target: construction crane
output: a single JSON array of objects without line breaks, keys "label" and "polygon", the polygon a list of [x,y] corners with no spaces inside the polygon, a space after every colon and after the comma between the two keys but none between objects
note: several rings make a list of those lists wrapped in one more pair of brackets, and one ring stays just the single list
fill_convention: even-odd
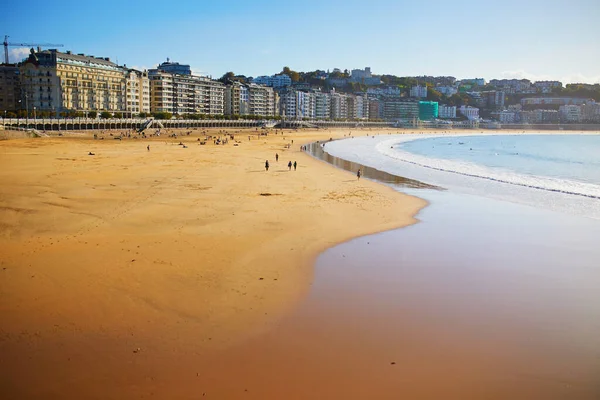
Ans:
[{"label": "construction crane", "polygon": [[23,47],[32,47],[37,46],[42,47],[63,47],[63,45],[61,44],[53,44],[45,43],[41,44],[29,43],[9,43],[8,40],[9,36],[5,34],[5,38],[3,43],[4,47],[5,63],[7,64],[9,63],[9,59],[8,46]]}]

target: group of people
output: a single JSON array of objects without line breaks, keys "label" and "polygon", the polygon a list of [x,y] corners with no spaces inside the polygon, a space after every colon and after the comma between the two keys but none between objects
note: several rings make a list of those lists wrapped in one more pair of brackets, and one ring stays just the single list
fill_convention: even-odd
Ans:
[{"label": "group of people", "polygon": [[[297,168],[297,161],[294,161],[293,164],[291,160],[290,160],[287,165],[289,170],[291,171],[292,166],[293,167],[295,171]],[[268,171],[270,166],[269,161],[270,160],[266,160],[265,163],[265,170]],[[279,156],[277,152],[275,156],[276,162],[278,162],[279,158]]]}]

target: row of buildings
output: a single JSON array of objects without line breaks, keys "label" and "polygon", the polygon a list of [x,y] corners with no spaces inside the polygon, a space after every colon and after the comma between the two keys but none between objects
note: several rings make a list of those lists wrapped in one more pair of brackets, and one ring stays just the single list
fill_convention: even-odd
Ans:
[{"label": "row of buildings", "polygon": [[[335,70],[333,75],[339,79],[373,85],[360,93],[342,93],[335,90],[325,91],[319,86],[313,87],[308,82],[293,82],[289,76],[282,74],[254,78],[250,83],[216,81],[208,77],[193,75],[190,66],[168,60],[153,69],[141,71],[116,64],[108,58],[50,50],[31,50],[28,58],[19,65],[0,65],[0,111],[5,113],[23,109],[30,115],[41,112],[52,116],[71,111],[81,112],[104,111],[129,117],[145,113],[162,113],[182,116],[192,114],[215,115],[237,115],[282,116],[289,119],[421,120],[466,118],[473,121],[479,119],[479,107],[491,113],[491,117],[503,123],[538,122],[552,121],[565,122],[600,122],[599,106],[590,100],[561,97],[528,97],[521,100],[520,110],[504,106],[509,93],[550,92],[563,85],[558,81],[492,80],[488,84],[481,78],[458,81],[451,77],[422,77],[425,85],[415,84],[406,93],[398,86],[383,87],[379,76],[373,75],[369,67],[351,72]],[[469,106],[454,107],[427,101],[430,86],[449,97],[461,91],[470,97]],[[331,79],[330,73],[321,72],[316,79]]]},{"label": "row of buildings", "polygon": [[[229,82],[225,84],[204,76],[193,75],[189,66],[167,60],[154,69],[142,71],[118,65],[107,58],[54,50],[36,51],[32,50],[28,58],[20,65],[3,65],[0,69],[0,109],[5,111],[26,110],[29,116],[34,111],[41,112],[45,111],[54,116],[67,111],[106,111],[134,117],[142,113],[168,113],[176,115],[196,114],[215,115],[241,115],[282,116],[293,119],[427,119],[438,118],[438,105],[413,99],[401,99],[393,96],[389,99],[379,100],[376,95],[366,93],[352,94],[314,90],[307,85],[299,89],[292,87],[290,77],[283,75],[255,78],[252,83]],[[368,69],[354,71],[355,78],[363,81],[373,77]],[[416,87],[417,97],[427,97],[427,87]]]},{"label": "row of buildings", "polygon": [[561,123],[600,123],[600,103],[589,102],[584,104],[568,104],[560,105],[558,109],[544,109],[524,110],[519,106],[511,106],[509,109],[493,113],[492,116],[501,123],[509,124],[514,123],[544,124]]}]

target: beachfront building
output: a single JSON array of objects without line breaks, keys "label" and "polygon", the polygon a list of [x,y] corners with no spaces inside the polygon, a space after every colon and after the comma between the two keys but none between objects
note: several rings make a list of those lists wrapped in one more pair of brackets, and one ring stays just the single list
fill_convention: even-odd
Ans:
[{"label": "beachfront building", "polygon": [[387,100],[383,102],[383,118],[386,120],[397,120],[401,119],[408,120],[413,120],[419,117],[419,101],[403,100]]},{"label": "beachfront building", "polygon": [[190,114],[223,115],[225,110],[225,87],[222,83],[203,76],[175,74],[158,69],[150,69],[148,75],[150,80],[151,98],[150,104],[151,112],[167,112],[178,115]]},{"label": "beachfront building", "polygon": [[500,123],[507,124],[518,122],[519,118],[519,113],[514,111],[504,110],[495,114],[491,114],[493,115],[497,118]]},{"label": "beachfront building", "polygon": [[475,107],[467,106],[463,105],[459,108],[459,112],[471,121],[479,120],[479,109]]},{"label": "beachfront building", "polygon": [[[143,90],[127,90],[128,79],[132,70],[113,63],[109,58],[95,57],[90,55],[65,53],[52,49],[36,52],[32,51],[27,60],[20,65],[21,103],[23,108],[45,110],[57,113],[64,111],[97,111],[124,112],[128,111],[127,96],[143,96]],[[143,104],[143,99],[130,97],[131,104]],[[137,71],[138,81],[147,79],[145,75]]]},{"label": "beachfront building", "polygon": [[419,85],[411,87],[410,92],[410,97],[422,98],[426,98],[427,96],[427,86],[422,86]]},{"label": "beachfront building", "polygon": [[581,106],[581,118],[582,122],[593,123],[600,123],[600,103],[588,103]]},{"label": "beachfront building", "polygon": [[246,85],[248,94],[248,112],[250,115],[271,116],[277,115],[276,114],[277,95],[272,87],[265,86],[252,83]]},{"label": "beachfront building", "polygon": [[258,84],[267,86],[275,88],[283,88],[291,86],[292,84],[291,78],[285,74],[277,74],[279,75],[267,76],[260,76],[253,79],[252,82]]},{"label": "beachfront building", "polygon": [[368,101],[368,118],[371,120],[382,119],[383,117],[383,102],[375,98],[369,98]]},{"label": "beachfront building", "polygon": [[235,81],[227,84],[225,89],[224,108],[225,115],[248,115],[273,116],[277,114],[277,95],[273,88],[255,84],[245,84]]},{"label": "beachfront building", "polygon": [[247,112],[248,96],[248,91],[246,87],[239,82],[236,81],[227,83],[224,93],[224,115],[243,115],[242,109]]},{"label": "beachfront building", "polygon": [[439,104],[438,111],[438,118],[443,119],[451,119],[456,118],[456,110],[457,110],[456,106],[440,105]]},{"label": "beachfront building", "polygon": [[6,112],[13,112],[20,108],[19,99],[20,101],[20,79],[19,68],[14,64],[2,64],[0,67],[0,107],[1,117],[4,117]]},{"label": "beachfront building", "polygon": [[331,119],[348,119],[348,95],[341,93],[336,92],[333,89],[330,95],[331,97],[331,112],[330,110]]},{"label": "beachfront building", "polygon": [[331,105],[330,94],[328,93],[314,92],[313,95],[315,98],[315,118],[319,120],[326,120],[330,119],[331,113],[330,109]]},{"label": "beachfront building", "polygon": [[576,105],[563,105],[559,107],[559,113],[561,121],[566,122],[580,122],[582,114],[580,106]]},{"label": "beachfront building", "polygon": [[128,69],[125,75],[126,79],[126,100],[125,109],[127,117],[135,117],[142,113],[150,113],[150,85],[147,71],[140,71],[133,69]]},{"label": "beachfront building", "polygon": [[438,103],[431,101],[419,101],[419,119],[425,121],[429,121],[438,118]]}]

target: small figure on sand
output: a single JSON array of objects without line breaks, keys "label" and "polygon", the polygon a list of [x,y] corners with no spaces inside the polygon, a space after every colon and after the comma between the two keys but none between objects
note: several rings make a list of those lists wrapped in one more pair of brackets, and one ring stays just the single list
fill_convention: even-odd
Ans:
[{"label": "small figure on sand", "polygon": [[295,172],[297,167],[297,162],[295,161],[294,161],[293,165]]},{"label": "small figure on sand", "polygon": [[91,152],[91,150],[88,154],[88,155],[92,155],[92,156],[96,154],[94,153]]},{"label": "small figure on sand", "polygon": [[360,180],[360,178],[362,174],[360,167],[357,172],[357,180]]},{"label": "small figure on sand", "polygon": [[150,147],[149,144],[147,147],[147,151],[150,151]]},{"label": "small figure on sand", "polygon": [[290,160],[288,164],[288,168],[291,172],[292,163]]},{"label": "small figure on sand", "polygon": [[279,157],[278,153],[277,152],[275,156],[276,160],[277,162]]},{"label": "small figure on sand", "polygon": [[267,159],[265,162],[265,168],[267,172],[269,169],[269,162]]}]

